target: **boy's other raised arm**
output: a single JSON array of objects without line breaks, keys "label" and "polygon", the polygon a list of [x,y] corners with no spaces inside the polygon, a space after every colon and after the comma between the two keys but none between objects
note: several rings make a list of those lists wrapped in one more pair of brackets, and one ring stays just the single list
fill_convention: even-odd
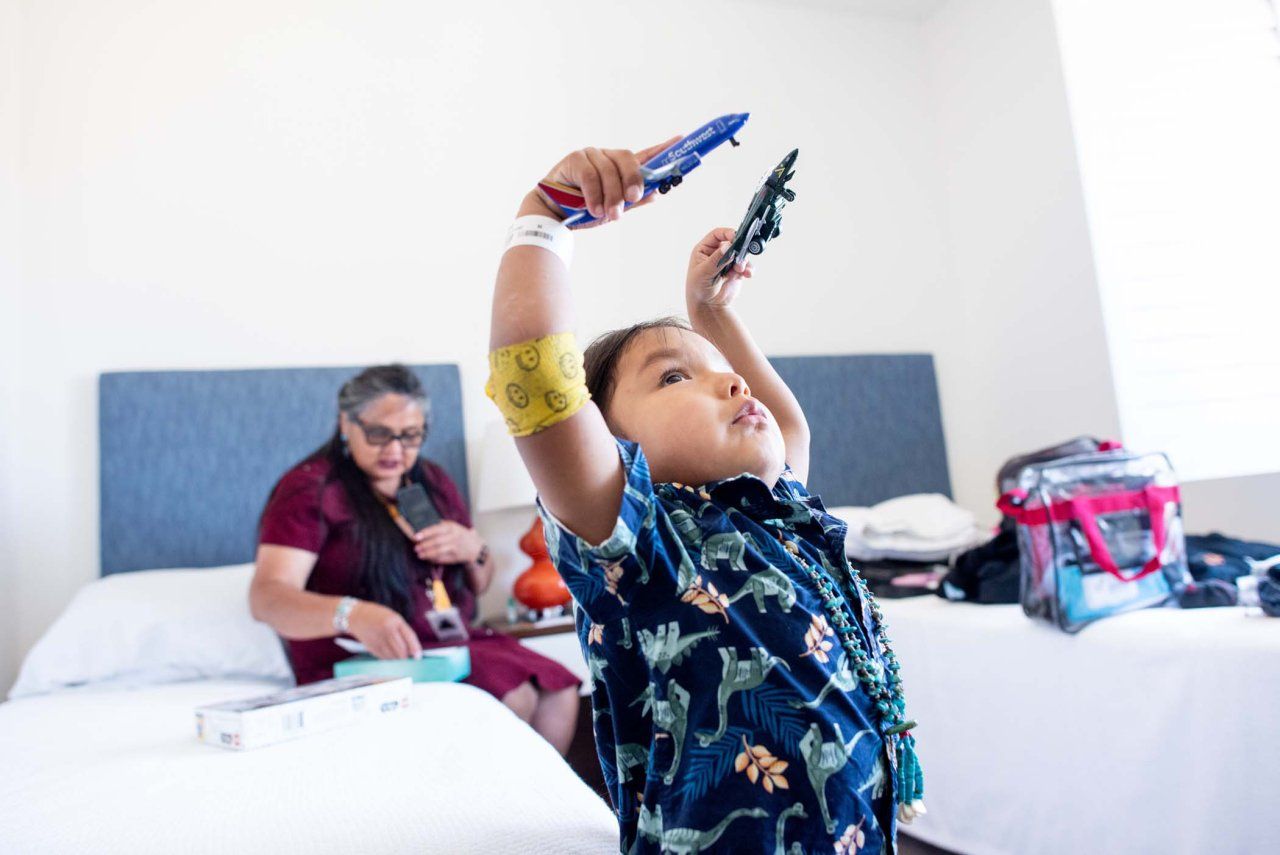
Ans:
[{"label": "boy's other raised arm", "polygon": [[724,227],[711,230],[695,247],[691,255],[686,284],[687,311],[694,330],[712,342],[747,383],[752,395],[769,409],[777,423],[786,445],[786,461],[800,482],[806,482],[809,466],[810,431],[803,411],[794,395],[759,348],[744,322],[732,305],[744,280],[751,278],[754,271],[750,262],[740,267],[735,265],[718,274],[719,261],[734,239],[734,230]]}]

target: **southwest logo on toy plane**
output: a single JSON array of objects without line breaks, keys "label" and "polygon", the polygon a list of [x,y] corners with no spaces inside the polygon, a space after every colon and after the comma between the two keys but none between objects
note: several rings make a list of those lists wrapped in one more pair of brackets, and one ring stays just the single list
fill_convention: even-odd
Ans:
[{"label": "southwest logo on toy plane", "polygon": [[[644,180],[643,199],[655,191],[664,194],[682,182],[684,176],[696,168],[707,154],[727,141],[734,146],[740,145],[734,136],[748,120],[749,113],[724,115],[705,124],[658,154],[641,166],[640,171]],[[538,186],[545,196],[557,205],[566,215],[565,226],[581,226],[597,220],[587,209],[580,188],[555,182],[539,182]],[[628,209],[634,203],[626,203]]]},{"label": "southwest logo on toy plane", "polygon": [[795,193],[785,185],[795,174],[794,165],[798,155],[798,148],[790,152],[764,179],[752,199],[745,216],[735,234],[733,242],[720,261],[718,269],[722,272],[732,264],[744,263],[748,254],[757,255],[763,253],[766,242],[780,235],[781,210],[787,202],[795,201]]}]

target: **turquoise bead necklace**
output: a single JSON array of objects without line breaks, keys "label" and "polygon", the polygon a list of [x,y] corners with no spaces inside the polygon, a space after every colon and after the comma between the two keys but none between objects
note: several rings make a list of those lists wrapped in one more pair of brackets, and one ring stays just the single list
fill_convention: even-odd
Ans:
[{"label": "turquoise bead necklace", "polygon": [[911,730],[918,725],[905,717],[905,704],[899,663],[891,648],[886,632],[887,625],[882,612],[859,573],[846,563],[855,589],[861,602],[868,605],[875,623],[875,634],[885,662],[883,670],[863,647],[847,599],[828,575],[815,564],[801,562],[822,597],[822,605],[844,650],[851,661],[854,674],[870,695],[880,716],[883,734],[896,743],[894,756],[898,771],[896,798],[899,820],[909,823],[917,815],[925,813],[923,775],[915,749],[915,740]]}]

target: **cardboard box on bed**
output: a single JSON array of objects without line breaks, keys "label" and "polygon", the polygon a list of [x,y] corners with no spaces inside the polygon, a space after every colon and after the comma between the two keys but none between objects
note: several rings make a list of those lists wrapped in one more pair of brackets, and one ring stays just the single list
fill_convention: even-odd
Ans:
[{"label": "cardboard box on bed", "polygon": [[412,681],[407,678],[366,675],[339,677],[253,698],[200,707],[195,710],[197,737],[200,741],[236,750],[257,748],[371,719],[406,708],[409,704]]},{"label": "cardboard box on bed", "polygon": [[335,676],[365,675],[389,676],[410,678],[415,682],[461,681],[469,676],[471,668],[468,648],[463,646],[432,648],[424,650],[421,659],[377,659],[367,655],[359,655],[336,663],[334,669]]}]

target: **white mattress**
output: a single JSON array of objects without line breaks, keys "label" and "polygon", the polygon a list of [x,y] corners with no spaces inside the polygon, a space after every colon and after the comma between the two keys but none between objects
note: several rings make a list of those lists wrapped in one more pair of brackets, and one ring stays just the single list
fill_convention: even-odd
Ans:
[{"label": "white mattress", "polygon": [[1104,620],[1072,637],[1025,618],[1018,607],[959,604],[930,598],[881,601],[902,663],[909,713],[920,722],[918,735],[929,813],[908,829],[916,837],[968,855],[1082,853],[1259,853],[1280,851],[1272,810],[1280,786],[1280,619],[1246,618],[1239,609],[1150,610]]},{"label": "white mattress", "polygon": [[76,690],[0,703],[0,852],[7,853],[450,853],[616,853],[618,828],[611,811],[539,736],[489,695],[463,684],[416,685],[412,708],[384,719],[249,752],[234,752],[195,742],[193,708],[198,704],[264,693],[272,684],[206,681],[132,690]]}]

